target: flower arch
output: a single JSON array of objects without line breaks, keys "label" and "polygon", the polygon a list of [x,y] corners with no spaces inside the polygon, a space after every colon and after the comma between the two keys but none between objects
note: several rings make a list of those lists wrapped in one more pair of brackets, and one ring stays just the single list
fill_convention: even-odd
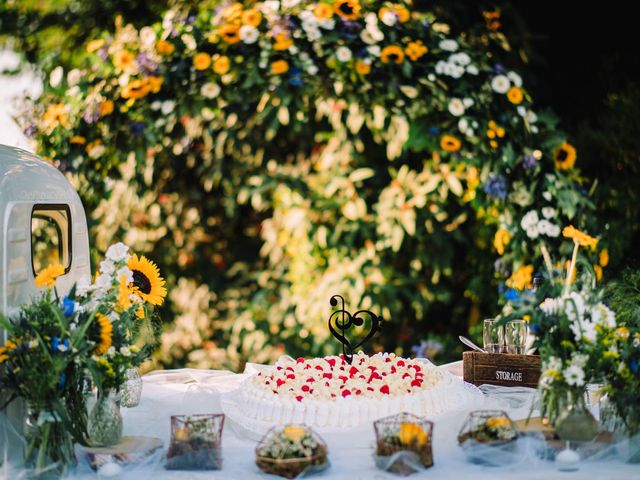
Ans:
[{"label": "flower arch", "polygon": [[[443,10],[414,7],[410,1],[372,2],[361,0],[267,0],[215,4],[215,8],[176,8],[168,11],[160,23],[140,29],[118,23],[116,30],[88,43],[86,69],[67,72],[55,70],[26,127],[37,141],[39,151],[72,176],[102,222],[97,238],[124,235],[130,244],[151,249],[175,286],[176,330],[166,336],[175,356],[176,342],[188,361],[218,363],[223,356],[235,363],[249,357],[267,360],[283,350],[316,354],[333,351],[324,326],[330,295],[340,292],[352,302],[391,318],[382,348],[407,347],[432,326],[477,317],[483,308],[495,308],[495,286],[526,288],[540,259],[539,241],[555,252],[562,248],[558,239],[562,225],[590,223],[591,204],[576,166],[576,153],[550,114],[537,112],[520,74],[504,66],[509,60],[498,11],[486,12],[472,31],[454,31]],[[200,289],[199,283],[210,287],[195,310],[177,296]],[[195,334],[187,319],[197,323]],[[176,331],[190,337],[184,342]]]}]

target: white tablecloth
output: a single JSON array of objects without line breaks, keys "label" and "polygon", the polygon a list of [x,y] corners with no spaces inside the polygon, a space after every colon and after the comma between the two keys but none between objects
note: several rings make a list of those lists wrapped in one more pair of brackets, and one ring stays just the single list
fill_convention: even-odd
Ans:
[{"label": "white tablecloth", "polygon": [[[160,437],[167,446],[170,434],[170,414],[221,413],[220,395],[234,390],[247,375],[221,371],[209,371],[185,369],[152,373],[145,376],[142,399],[139,407],[123,410],[126,435],[143,435]],[[553,463],[530,458],[517,465],[503,468],[484,467],[468,463],[455,439],[469,411],[458,411],[436,418],[434,430],[434,466],[425,472],[415,474],[410,478],[451,479],[477,478],[482,479],[508,478],[529,479],[551,478],[574,479],[640,479],[640,466],[618,462],[582,462],[579,472],[558,472]],[[165,471],[160,464],[129,472],[124,472],[117,478],[192,479],[204,478],[215,479],[237,479],[241,480],[277,478],[260,472],[254,462],[255,441],[239,437],[230,424],[225,424],[223,439],[224,468],[219,471],[195,472]],[[372,425],[349,434],[323,436],[328,445],[331,465],[329,469],[313,477],[319,479],[395,479],[399,477],[376,470],[372,457],[374,437]],[[494,408],[505,409],[514,420],[528,417],[534,390],[524,388],[506,389],[488,387],[484,389],[485,393],[483,404],[474,405],[473,409]],[[79,469],[74,478],[95,478],[95,474]],[[461,373],[460,361],[443,368],[457,374]]]}]

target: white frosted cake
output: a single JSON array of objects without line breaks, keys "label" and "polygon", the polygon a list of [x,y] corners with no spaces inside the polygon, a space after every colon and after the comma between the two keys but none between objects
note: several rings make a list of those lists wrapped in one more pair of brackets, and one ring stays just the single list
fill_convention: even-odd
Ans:
[{"label": "white frosted cake", "polygon": [[280,362],[247,379],[241,386],[236,397],[236,405],[243,416],[261,424],[275,424],[300,423],[315,427],[337,429],[352,427],[401,412],[406,412],[428,417],[441,413],[457,402],[448,402],[447,391],[460,385],[452,385],[454,378],[443,373],[430,363],[423,360],[405,359],[392,354],[378,354],[371,356],[359,352],[353,358],[351,366],[341,357],[330,357]]}]

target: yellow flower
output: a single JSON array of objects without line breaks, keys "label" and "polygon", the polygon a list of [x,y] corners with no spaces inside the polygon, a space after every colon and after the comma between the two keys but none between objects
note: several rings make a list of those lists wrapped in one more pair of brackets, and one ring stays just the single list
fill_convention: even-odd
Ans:
[{"label": "yellow flower", "polygon": [[225,8],[223,13],[224,19],[228,22],[235,22],[240,21],[243,10],[243,5],[238,2],[234,2]]},{"label": "yellow flower", "polygon": [[328,19],[332,18],[334,14],[334,10],[326,3],[318,3],[314,9],[314,14],[317,18],[322,19]]},{"label": "yellow flower", "polygon": [[595,238],[577,229],[571,225],[565,227],[562,232],[564,237],[572,239],[576,242],[581,246],[585,247],[589,247],[593,250],[597,248],[598,239]]},{"label": "yellow flower", "polygon": [[512,273],[511,277],[507,280],[506,285],[511,288],[518,290],[523,290],[529,287],[531,283],[533,274],[534,266],[532,265],[524,265],[514,272]]},{"label": "yellow flower", "polygon": [[290,425],[284,427],[283,434],[286,438],[292,442],[299,442],[305,437],[306,433],[305,429],[303,427]]},{"label": "yellow flower", "polygon": [[620,327],[615,330],[615,336],[619,339],[623,340],[627,340],[630,336],[630,332],[628,328],[624,326]]},{"label": "yellow flower", "polygon": [[603,270],[601,266],[596,264],[597,265],[593,265],[593,268],[596,276],[596,280],[599,281],[602,279],[603,275]]},{"label": "yellow flower", "polygon": [[219,28],[218,33],[223,40],[230,45],[240,42],[239,26],[235,24],[227,24],[223,25]]},{"label": "yellow flower", "polygon": [[102,117],[109,115],[114,111],[114,102],[111,100],[104,100],[106,101],[101,102],[99,106],[99,115]]},{"label": "yellow flower", "polygon": [[242,14],[242,23],[249,26],[256,27],[260,24],[262,19],[262,15],[259,10],[253,8],[245,10]]},{"label": "yellow flower", "polygon": [[609,254],[608,249],[604,248],[606,249],[601,250],[601,251],[599,255],[599,264],[601,267],[605,267],[608,265],[609,261]]},{"label": "yellow flower", "polygon": [[214,60],[213,65],[213,71],[217,74],[222,75],[226,74],[229,70],[231,65],[229,57],[225,56],[219,56]]},{"label": "yellow flower", "polygon": [[405,50],[406,55],[414,62],[423,56],[428,52],[428,48],[419,40],[413,41],[408,44]]},{"label": "yellow flower", "polygon": [[86,138],[81,136],[72,136],[69,141],[70,141],[71,144],[77,144],[82,145],[86,143]]},{"label": "yellow flower", "polygon": [[418,446],[425,446],[428,440],[428,435],[420,425],[413,423],[401,423],[399,429],[398,437],[400,441],[403,445],[410,445],[415,444]]},{"label": "yellow flower", "polygon": [[50,287],[55,286],[56,282],[56,278],[64,274],[66,269],[60,264],[55,264],[47,267],[38,274],[35,279],[35,283],[36,287]]},{"label": "yellow flower", "polygon": [[122,274],[119,279],[118,296],[116,307],[117,311],[121,312],[128,310],[131,306],[131,297],[132,291],[127,281],[127,278]]},{"label": "yellow flower", "polygon": [[148,81],[144,79],[137,79],[130,81],[126,86],[122,87],[121,94],[122,98],[127,99],[139,99],[144,97],[149,94],[150,90],[150,86]]},{"label": "yellow flower", "polygon": [[274,61],[271,65],[271,73],[275,75],[280,75],[285,73],[289,70],[289,66],[287,62],[284,60],[276,60],[278,61]]},{"label": "yellow flower", "polygon": [[283,51],[289,49],[293,45],[293,41],[290,37],[288,32],[282,32],[275,35],[274,40],[274,44],[273,48],[277,51]]},{"label": "yellow flower", "polygon": [[103,39],[95,39],[88,42],[86,48],[87,53],[91,53],[98,50],[104,46],[105,44],[105,40]]},{"label": "yellow flower", "polygon": [[574,166],[577,156],[576,150],[573,146],[566,142],[565,142],[555,149],[553,153],[553,157],[555,161],[555,166],[560,170],[569,170]]},{"label": "yellow flower", "polygon": [[521,103],[524,97],[522,89],[514,86],[509,89],[507,93],[507,97],[509,101],[513,104],[517,105]]},{"label": "yellow flower", "polygon": [[362,75],[368,75],[371,71],[371,66],[370,64],[360,60],[358,60],[355,65],[357,73],[358,73]]},{"label": "yellow flower", "polygon": [[157,93],[159,92],[164,81],[164,78],[161,76],[149,76],[147,79],[149,87],[151,93]]},{"label": "yellow flower", "polygon": [[139,257],[135,254],[130,257],[128,263],[128,267],[133,273],[133,292],[144,301],[154,305],[162,305],[166,296],[165,280],[161,277],[157,265],[143,256]]},{"label": "yellow flower", "polygon": [[59,125],[65,128],[69,128],[70,126],[67,115],[65,106],[61,103],[58,103],[49,105],[43,117],[43,121],[48,128],[53,129]]},{"label": "yellow flower", "polygon": [[499,255],[503,255],[505,250],[505,246],[510,242],[511,238],[509,233],[505,228],[501,228],[496,231],[493,244],[496,250]]},{"label": "yellow flower", "polygon": [[135,70],[135,55],[127,50],[120,50],[114,54],[113,59],[113,64],[118,70],[131,72],[132,74]]},{"label": "yellow flower", "polygon": [[195,69],[200,71],[205,70],[209,68],[211,64],[211,56],[207,53],[203,52],[199,52],[194,56],[193,61],[193,65]]},{"label": "yellow flower", "polygon": [[506,417],[489,417],[486,422],[487,426],[492,428],[501,427],[508,427],[510,424],[509,419]]},{"label": "yellow flower", "polygon": [[393,10],[397,17],[398,17],[398,22],[403,23],[407,22],[410,18],[410,13],[408,9],[401,5],[393,5]]},{"label": "yellow flower", "polygon": [[359,18],[361,10],[360,4],[358,0],[336,0],[334,3],[334,11],[345,20],[349,20],[353,21]]},{"label": "yellow flower", "polygon": [[381,61],[386,64],[392,62],[397,64],[401,64],[404,60],[404,54],[403,49],[399,46],[395,45],[391,45],[383,48],[381,52],[380,57]]},{"label": "yellow flower", "polygon": [[99,355],[104,354],[112,345],[112,335],[113,327],[110,320],[105,316],[97,312],[96,317],[97,324],[99,328],[99,333],[100,341],[96,347],[95,352]]},{"label": "yellow flower", "polygon": [[166,40],[158,40],[156,43],[156,49],[159,54],[164,55],[169,55],[175,51],[175,46],[170,42]]},{"label": "yellow flower", "polygon": [[460,140],[453,136],[449,135],[444,135],[441,137],[440,144],[441,148],[446,151],[452,153],[457,152],[461,148],[461,144]]}]

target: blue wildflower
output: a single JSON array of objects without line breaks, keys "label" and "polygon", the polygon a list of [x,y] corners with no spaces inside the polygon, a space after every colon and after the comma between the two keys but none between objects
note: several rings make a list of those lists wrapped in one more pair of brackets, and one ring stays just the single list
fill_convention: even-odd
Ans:
[{"label": "blue wildflower", "polygon": [[520,299],[520,295],[518,293],[516,289],[510,288],[505,293],[504,298],[508,301],[517,301]]},{"label": "blue wildflower", "polygon": [[66,381],[66,372],[63,371],[60,375],[58,386],[61,389],[63,389],[65,385]]},{"label": "blue wildflower", "polygon": [[502,175],[498,174],[493,176],[488,179],[484,186],[484,190],[486,194],[490,197],[497,198],[504,200],[508,193],[508,188],[506,179]]},{"label": "blue wildflower", "polygon": [[538,324],[530,324],[529,327],[530,332],[531,332],[534,334],[536,334],[540,333],[541,330],[541,326]]},{"label": "blue wildflower", "polygon": [[75,301],[68,297],[64,297],[63,301],[62,302],[62,309],[65,316],[65,317],[69,318],[70,317],[74,314],[76,306],[76,302]]},{"label": "blue wildflower", "polygon": [[536,168],[538,162],[537,161],[533,155],[525,155],[523,161],[522,165],[524,169],[528,170],[532,170]]},{"label": "blue wildflower", "polygon": [[429,133],[434,136],[435,136],[439,135],[440,131],[441,130],[437,127],[433,126],[429,128]]},{"label": "blue wildflower", "polygon": [[52,347],[54,352],[65,352],[69,350],[69,340],[65,339],[61,341],[59,337],[58,336],[54,336],[52,340]]},{"label": "blue wildflower", "polygon": [[130,127],[131,131],[134,136],[141,136],[143,133],[145,129],[145,124],[141,122],[136,121],[132,121],[130,125]]},{"label": "blue wildflower", "polygon": [[636,358],[632,358],[629,364],[629,366],[630,370],[634,373],[637,373],[639,369],[639,363],[637,359]]}]

